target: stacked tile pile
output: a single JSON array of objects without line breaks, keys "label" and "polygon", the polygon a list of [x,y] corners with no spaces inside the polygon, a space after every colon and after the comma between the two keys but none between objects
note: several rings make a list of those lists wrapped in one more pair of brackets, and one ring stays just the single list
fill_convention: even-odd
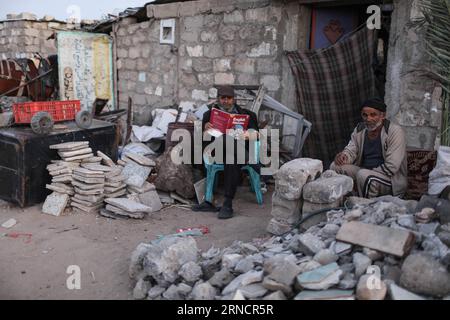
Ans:
[{"label": "stacked tile pile", "polygon": [[77,168],[73,172],[73,183],[75,193],[72,199],[71,206],[84,213],[97,213],[103,206],[105,179],[105,172],[100,170],[95,170],[91,167],[85,168],[82,163],[82,167]]},{"label": "stacked tile pile", "polygon": [[72,177],[73,170],[79,167],[82,161],[92,161],[93,156],[92,151],[89,147],[89,142],[85,141],[78,142],[70,142],[53,145],[49,148],[57,151],[62,160],[52,160],[51,164],[46,167],[52,177],[52,183],[46,185],[46,188],[53,191],[53,193],[47,197],[41,212],[57,216],[61,215],[70,204],[70,196],[74,196],[74,189],[72,185],[73,178]]}]

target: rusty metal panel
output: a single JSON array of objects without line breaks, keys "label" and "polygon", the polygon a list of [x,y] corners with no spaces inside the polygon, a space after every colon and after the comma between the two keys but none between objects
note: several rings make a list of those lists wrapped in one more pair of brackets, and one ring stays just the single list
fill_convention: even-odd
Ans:
[{"label": "rusty metal panel", "polygon": [[62,31],[57,33],[58,64],[60,95],[60,100],[81,100],[81,108],[84,110],[91,110],[92,105],[96,98],[108,100],[108,106],[110,110],[116,110],[114,93],[113,66],[113,42],[112,37],[103,34],[69,31]]}]

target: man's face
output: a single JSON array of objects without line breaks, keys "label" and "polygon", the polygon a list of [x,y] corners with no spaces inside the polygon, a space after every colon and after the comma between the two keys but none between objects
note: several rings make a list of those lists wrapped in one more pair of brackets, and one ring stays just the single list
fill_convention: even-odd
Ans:
[{"label": "man's face", "polygon": [[384,119],[385,119],[385,113],[373,108],[369,107],[364,107],[362,110],[361,115],[364,122],[366,126],[369,131],[373,131],[378,128],[382,124]]},{"label": "man's face", "polygon": [[230,110],[233,107],[234,103],[234,97],[232,96],[219,96],[219,102],[221,106],[223,106],[226,110]]}]

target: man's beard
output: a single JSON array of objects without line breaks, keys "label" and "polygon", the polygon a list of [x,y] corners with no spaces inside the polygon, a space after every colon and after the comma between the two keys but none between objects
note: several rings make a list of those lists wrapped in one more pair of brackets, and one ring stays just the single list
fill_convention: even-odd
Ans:
[{"label": "man's beard", "polygon": [[370,125],[366,123],[366,127],[369,132],[372,132],[376,130],[383,124],[383,120],[380,120],[379,122],[373,125]]}]

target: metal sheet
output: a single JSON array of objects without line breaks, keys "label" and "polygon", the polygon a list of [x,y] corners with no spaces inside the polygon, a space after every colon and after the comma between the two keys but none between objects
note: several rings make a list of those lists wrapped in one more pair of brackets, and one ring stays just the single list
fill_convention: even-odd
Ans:
[{"label": "metal sheet", "polygon": [[81,109],[91,111],[92,105],[96,98],[108,100],[108,106],[111,111],[116,109],[114,96],[113,65],[113,51],[112,47],[113,41],[110,36],[103,34],[67,31],[62,31],[57,34],[59,84],[60,88],[60,100],[71,100],[76,99],[81,100]]}]

